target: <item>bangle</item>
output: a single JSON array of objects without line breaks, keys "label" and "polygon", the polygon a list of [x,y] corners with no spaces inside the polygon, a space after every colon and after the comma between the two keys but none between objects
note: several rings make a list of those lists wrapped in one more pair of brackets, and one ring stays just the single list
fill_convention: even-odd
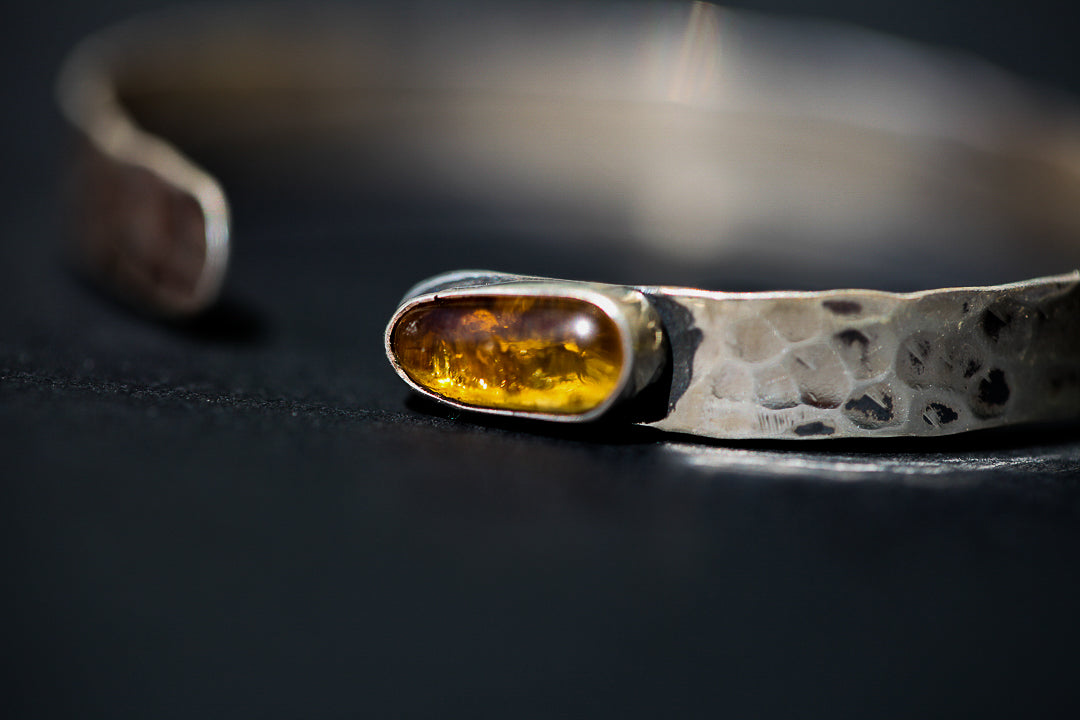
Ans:
[{"label": "bangle", "polygon": [[[208,148],[307,173],[315,166],[345,183],[374,182],[404,193],[434,191],[463,202],[522,208],[522,217],[568,216],[621,237],[612,253],[713,262],[766,261],[779,277],[841,266],[888,268],[892,257],[925,257],[926,276],[953,287],[905,292],[874,290],[723,292],[642,284],[605,284],[482,271],[447,272],[412,288],[392,317],[383,340],[392,366],[409,385],[432,398],[472,411],[563,422],[614,420],[707,437],[806,439],[946,434],[1000,425],[1075,417],[1080,407],[1080,273],[1067,271],[1080,265],[1080,128],[1067,101],[1036,92],[979,63],[848,28],[764,19],[697,3],[685,6],[585,6],[562,11],[488,7],[469,15],[433,7],[426,13],[233,9],[206,9],[141,18],[86,39],[65,62],[57,89],[62,110],[82,140],[72,183],[75,258],[88,273],[135,307],[169,318],[198,313],[214,302],[225,280],[232,239],[228,202],[218,180],[179,148]],[[1005,264],[1027,281],[1000,284],[962,282],[953,276],[980,277]],[[559,249],[558,222],[550,222],[552,248]]]}]

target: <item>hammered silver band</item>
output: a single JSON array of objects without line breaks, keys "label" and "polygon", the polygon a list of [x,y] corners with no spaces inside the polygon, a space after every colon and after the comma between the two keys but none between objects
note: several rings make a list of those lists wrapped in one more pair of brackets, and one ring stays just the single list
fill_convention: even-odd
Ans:
[{"label": "hammered silver band", "polygon": [[659,288],[654,292],[684,308],[694,320],[684,333],[700,332],[700,341],[689,360],[690,374],[685,391],[672,402],[668,416],[655,424],[662,429],[727,438],[802,438],[942,435],[1011,423],[1074,417],[1080,404],[1080,274],[1075,273],[992,288],[960,288],[901,294],[849,290],[817,293],[766,293],[743,296]]},{"label": "hammered silver band", "polygon": [[[633,284],[659,312],[670,353],[663,407],[639,419],[662,429],[718,438],[826,438],[945,434],[1005,424],[1076,417],[1080,400],[1080,276],[1070,270],[1080,265],[1080,125],[1070,104],[1040,97],[1004,74],[958,59],[853,30],[763,20],[698,3],[680,7],[588,8],[570,21],[487,7],[466,21],[434,8],[411,14],[424,23],[376,14],[257,11],[250,7],[168,15],[136,21],[90,38],[70,55],[59,84],[60,106],[82,140],[82,156],[75,175],[76,253],[88,273],[139,308],[172,317],[197,313],[214,302],[225,279],[232,241],[227,197],[216,179],[179,148],[206,145],[293,161],[307,141],[338,141],[346,149],[332,157],[346,184],[360,162],[380,166],[383,181],[409,187],[438,182],[469,202],[527,198],[537,209],[566,208],[624,238],[623,252],[662,254],[688,262],[757,252],[761,237],[795,238],[770,257],[817,269],[854,253],[953,253],[972,277],[981,278],[983,259],[1005,255],[1031,281],[904,293],[857,290],[733,293]],[[575,283],[545,280],[556,297]],[[867,234],[891,238],[887,245],[866,247]],[[489,285],[521,281],[491,273]]]}]

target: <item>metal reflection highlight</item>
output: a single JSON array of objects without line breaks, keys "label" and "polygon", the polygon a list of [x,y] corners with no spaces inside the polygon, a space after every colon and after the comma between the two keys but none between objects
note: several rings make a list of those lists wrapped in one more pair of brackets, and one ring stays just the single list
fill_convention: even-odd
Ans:
[{"label": "metal reflection highlight", "polygon": [[1011,473],[1022,476],[1045,477],[1057,467],[1069,466],[1080,460],[1074,447],[1044,448],[1000,451],[992,455],[958,452],[934,453],[915,453],[907,456],[881,457],[871,455],[782,451],[765,449],[672,444],[664,445],[664,451],[678,464],[711,474],[733,474],[774,479],[779,477],[833,482],[900,481],[910,485],[953,488],[978,483],[993,473]]},{"label": "metal reflection highlight", "polygon": [[691,102],[704,96],[712,90],[714,79],[720,66],[720,8],[707,2],[694,2],[691,7],[688,23],[682,42],[673,79],[668,94],[668,99],[674,102]]}]

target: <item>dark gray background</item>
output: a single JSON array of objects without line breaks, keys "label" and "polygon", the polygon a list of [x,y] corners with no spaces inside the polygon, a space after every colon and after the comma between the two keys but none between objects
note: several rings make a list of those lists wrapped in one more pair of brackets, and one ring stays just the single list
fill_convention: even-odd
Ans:
[{"label": "dark gray background", "polygon": [[[810,445],[697,443],[630,428],[555,429],[450,416],[409,396],[382,358],[381,328],[408,284],[437,271],[480,265],[502,270],[580,277],[613,272],[599,252],[555,256],[538,243],[515,242],[445,208],[377,207],[344,196],[277,195],[275,188],[234,188],[240,246],[223,306],[189,328],[164,327],[128,313],[82,284],[61,262],[58,189],[68,140],[51,99],[52,78],[64,51],[87,32],[156,2],[7,3],[0,26],[4,129],[0,136],[0,443],[4,671],[0,710],[6,717],[208,717],[591,716],[1076,717],[1080,638],[1080,447],[1075,426],[1004,431],[936,442]],[[836,18],[976,52],[1033,80],[1080,91],[1076,24],[1065,2],[761,1],[738,5]]]}]

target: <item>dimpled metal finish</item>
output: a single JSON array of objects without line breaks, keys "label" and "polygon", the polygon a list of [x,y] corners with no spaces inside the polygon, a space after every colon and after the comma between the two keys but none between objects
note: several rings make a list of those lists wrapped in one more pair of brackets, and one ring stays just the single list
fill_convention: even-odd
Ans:
[{"label": "dimpled metal finish", "polygon": [[1080,272],[992,288],[959,288],[904,294],[849,290],[814,293],[715,293],[659,288],[647,293],[679,304],[692,318],[672,345],[692,348],[692,360],[684,362],[690,377],[683,392],[672,400],[668,416],[654,425],[658,428],[720,438],[778,438],[801,439],[911,435],[942,435],[999,425],[1076,416],[1080,400]]}]

